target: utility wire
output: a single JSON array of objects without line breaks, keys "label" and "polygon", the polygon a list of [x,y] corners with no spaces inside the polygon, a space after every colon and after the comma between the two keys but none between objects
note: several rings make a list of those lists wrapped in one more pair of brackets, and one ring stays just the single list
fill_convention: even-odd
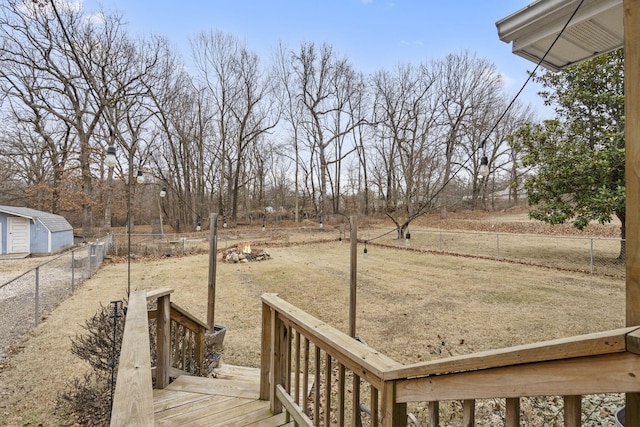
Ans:
[{"label": "utility wire", "polygon": [[552,43],[537,63],[535,67],[517,93],[489,131],[487,135],[483,140],[480,145],[474,152],[479,148],[483,148],[490,135],[504,118],[522,92],[530,81],[535,75],[537,71],[548,55],[577,13],[585,0],[581,0],[580,2],[567,21]]},{"label": "utility wire", "polygon": [[[535,67],[516,94],[488,132],[479,145],[473,150],[472,155],[473,155],[480,149],[484,149],[486,143],[490,136],[512,107],[527,85],[535,75],[538,69],[544,61],[552,49],[560,38],[583,4],[585,0],[581,0],[554,40],[537,63]],[[423,207],[429,205],[457,175],[465,166],[469,162],[471,157],[468,157],[436,192],[422,205]],[[391,231],[371,239],[367,240],[369,241],[377,239],[391,233]]]}]

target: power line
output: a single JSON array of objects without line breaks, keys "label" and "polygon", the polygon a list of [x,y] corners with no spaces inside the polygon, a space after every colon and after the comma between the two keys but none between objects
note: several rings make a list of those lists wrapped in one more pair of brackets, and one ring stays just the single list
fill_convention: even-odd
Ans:
[{"label": "power line", "polygon": [[[512,107],[527,85],[535,75],[538,69],[541,65],[557,42],[565,31],[569,24],[573,19],[584,2],[584,0],[581,0],[560,31],[538,62],[521,87],[504,110],[478,146],[473,150],[472,155],[473,155],[480,149],[484,149],[486,143],[490,136]],[[459,167],[447,180],[427,201],[422,204],[422,208],[420,211],[430,204],[458,174],[465,166],[470,161],[471,157],[468,157]],[[369,239],[369,241],[380,238],[391,233],[387,232],[373,239]]]},{"label": "power line", "polygon": [[[480,148],[484,149],[486,143],[490,136],[512,107],[527,85],[536,74],[537,70],[560,38],[584,2],[584,0],[581,0],[580,2],[560,31],[538,62],[521,87],[505,109],[488,132],[485,138],[483,138],[480,144],[474,150],[472,154],[475,154]],[[469,158],[463,162],[458,169],[436,193],[434,197],[450,182],[465,165],[469,162]],[[433,197],[432,197],[429,201],[433,200]]]}]

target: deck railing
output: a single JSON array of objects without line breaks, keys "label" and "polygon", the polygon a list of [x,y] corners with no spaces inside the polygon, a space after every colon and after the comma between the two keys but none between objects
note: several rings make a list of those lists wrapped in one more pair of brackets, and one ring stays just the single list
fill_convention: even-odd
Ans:
[{"label": "deck railing", "polygon": [[115,427],[136,425],[137,426],[154,426],[153,397],[149,333],[147,307],[147,293],[143,291],[130,292],[117,374],[116,386],[113,401],[110,426]]},{"label": "deck railing", "polygon": [[[472,426],[475,422],[475,399],[506,398],[504,418],[508,427],[520,425],[520,398],[535,396],[564,396],[564,422],[566,426],[579,426],[581,422],[581,396],[587,394],[640,392],[640,328],[634,327],[454,357],[409,365],[402,365],[298,309],[275,295],[266,294],[262,297],[263,314],[261,398],[270,399],[273,413],[287,412],[299,423],[306,418],[309,425],[361,425],[362,408],[366,406],[372,415],[365,422],[372,426],[403,426],[408,424],[407,402],[424,402],[429,408],[429,426],[439,427],[438,405],[442,401],[459,400],[463,402],[463,426]],[[311,389],[310,405],[304,396]]]},{"label": "deck railing", "polygon": [[[155,371],[156,388],[163,389],[169,384],[170,376],[176,376],[175,372],[200,373],[203,368],[205,345],[205,334],[208,329],[206,325],[169,300],[173,289],[160,289],[155,291],[136,291],[130,292],[122,344],[112,410],[111,426],[154,425],[153,408],[153,386],[152,375]],[[149,319],[156,319],[156,365],[154,369],[151,364],[151,347]],[[147,301],[157,300],[157,309],[147,311]]]},{"label": "deck railing", "polygon": [[[174,376],[178,373],[201,375],[203,371],[206,346],[205,341],[205,335],[209,329],[207,325],[184,309],[169,300],[169,294],[174,291],[168,288],[147,293],[148,299],[157,299],[157,309],[149,311],[149,319],[157,322],[156,344],[158,365],[155,371],[162,371],[161,364],[167,372],[175,372],[170,376]],[[161,383],[162,388],[167,383]],[[166,322],[169,322],[168,328]]]},{"label": "deck railing", "polygon": [[[504,421],[507,427],[520,426],[520,398],[536,396],[564,396],[564,422],[566,426],[579,426],[581,422],[581,395],[602,393],[639,393],[640,386],[640,327],[627,328],[407,365],[403,365],[339,331],[272,294],[264,294],[263,299],[260,399],[269,400],[273,414],[285,412],[299,425],[404,426],[413,422],[407,411],[407,403],[421,402],[429,407],[429,426],[439,426],[439,401],[463,401],[463,426],[475,425],[475,399],[506,399]],[[172,358],[170,327],[171,315],[170,288],[151,292],[137,291],[130,294],[110,426],[153,425],[153,398],[149,330],[149,318],[155,318],[158,323],[156,386],[161,389],[168,384]],[[147,299],[158,299],[156,315],[147,314]]]},{"label": "deck railing", "polygon": [[[271,408],[274,414],[282,412],[284,403],[287,410],[299,424],[304,417],[313,419],[317,426],[322,418],[323,425],[333,425],[332,419],[338,419],[338,425],[358,425],[361,405],[367,405],[373,414],[380,413],[388,425],[399,426],[406,422],[406,404],[395,402],[394,382],[385,381],[384,373],[402,367],[402,365],[298,309],[275,295],[263,295],[261,383],[260,397],[271,401]],[[313,377],[312,405],[308,406],[306,397],[312,383],[309,377]],[[287,392],[288,399],[276,399],[275,396]],[[377,417],[372,417],[371,426],[379,425]],[[367,383],[363,388],[361,382]]]}]

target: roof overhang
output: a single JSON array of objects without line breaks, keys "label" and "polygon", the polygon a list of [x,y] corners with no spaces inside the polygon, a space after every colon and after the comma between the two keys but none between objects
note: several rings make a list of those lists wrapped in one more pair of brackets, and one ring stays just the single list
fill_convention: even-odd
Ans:
[{"label": "roof overhang", "polygon": [[[568,66],[622,47],[624,39],[623,22],[623,0],[583,0],[583,3],[559,39],[541,64],[546,68],[556,71]],[[496,22],[499,38],[506,43],[512,43],[512,52],[537,64],[552,44],[580,3],[580,0],[537,0],[524,8]]]},{"label": "roof overhang", "polygon": [[5,213],[3,214],[11,215],[28,219],[35,223],[35,221],[34,217],[21,212],[14,211],[10,209],[6,209],[0,208],[0,213]]}]

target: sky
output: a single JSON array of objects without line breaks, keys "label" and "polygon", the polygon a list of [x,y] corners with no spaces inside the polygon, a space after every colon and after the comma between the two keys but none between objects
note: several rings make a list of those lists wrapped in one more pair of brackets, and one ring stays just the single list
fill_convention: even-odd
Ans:
[{"label": "sky", "polygon": [[[277,0],[82,0],[86,13],[96,13],[101,5],[105,10],[122,12],[131,34],[143,36],[152,34],[165,35],[187,60],[190,56],[189,39],[199,32],[221,31],[235,35],[259,55],[262,61],[268,62],[274,49],[282,41],[289,49],[297,50],[302,42],[329,43],[338,54],[347,56],[358,71],[372,73],[381,69],[392,69],[399,63],[417,64],[467,50],[491,61],[504,78],[507,95],[513,98],[536,65],[511,53],[511,46],[499,40],[495,22],[528,5],[534,0]],[[548,118],[552,113],[537,94],[541,87],[530,82],[519,99],[533,106],[540,118]]]}]

